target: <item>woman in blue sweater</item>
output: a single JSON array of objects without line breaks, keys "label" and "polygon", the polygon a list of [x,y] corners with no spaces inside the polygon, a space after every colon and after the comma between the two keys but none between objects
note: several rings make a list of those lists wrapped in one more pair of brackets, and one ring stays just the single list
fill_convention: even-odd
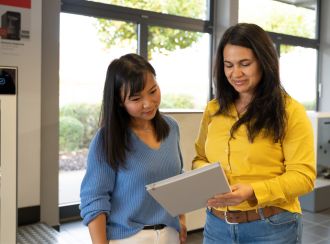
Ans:
[{"label": "woman in blue sweater", "polygon": [[179,143],[179,129],[177,123],[171,118],[161,114],[158,109],[161,99],[160,90],[155,79],[155,70],[144,58],[135,54],[127,54],[111,62],[108,68],[104,89],[101,117],[101,125],[90,145],[86,173],[82,182],[80,195],[81,199],[80,209],[84,224],[88,226],[92,241],[96,244],[126,244],[153,243],[166,244],[185,243],[186,237],[186,231],[184,215],[177,217],[171,217],[168,212],[157,203],[146,191],[145,185],[179,174],[182,170],[182,161]]}]

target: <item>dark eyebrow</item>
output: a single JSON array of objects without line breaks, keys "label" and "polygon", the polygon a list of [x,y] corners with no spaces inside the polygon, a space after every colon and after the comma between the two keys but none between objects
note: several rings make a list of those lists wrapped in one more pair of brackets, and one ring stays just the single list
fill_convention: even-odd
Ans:
[{"label": "dark eyebrow", "polygon": [[[131,94],[129,97],[141,96],[140,95],[141,91],[134,94]],[[148,91],[150,91],[154,89],[154,88],[158,86],[158,84],[156,84],[152,86]]]},{"label": "dark eyebrow", "polygon": [[243,59],[241,60],[240,61],[240,62],[251,61],[254,59]]},{"label": "dark eyebrow", "polygon": [[156,86],[157,88],[157,84],[156,84],[150,88],[149,91],[153,90]]},{"label": "dark eyebrow", "polygon": [[[245,59],[239,60],[239,62],[252,61],[253,61],[253,59],[249,59],[247,58]],[[228,62],[226,63],[232,63],[232,62],[228,60],[224,60],[224,63]]]},{"label": "dark eyebrow", "polygon": [[134,93],[136,94],[129,95],[129,98],[135,97],[139,97],[140,95],[140,93]]}]

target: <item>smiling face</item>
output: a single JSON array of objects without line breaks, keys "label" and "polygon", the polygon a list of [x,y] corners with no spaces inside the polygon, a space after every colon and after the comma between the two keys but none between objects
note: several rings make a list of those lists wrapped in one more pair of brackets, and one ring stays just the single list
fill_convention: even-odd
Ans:
[{"label": "smiling face", "polygon": [[259,63],[251,49],[240,46],[228,44],[224,48],[223,52],[224,62],[224,68],[225,74],[229,82],[238,93],[240,97],[245,96],[252,97],[256,88],[260,81],[262,76],[262,71]]},{"label": "smiling face", "polygon": [[[157,111],[160,104],[161,99],[161,95],[160,90],[153,74],[148,71],[145,76],[146,81],[144,89],[142,91],[131,95],[129,91],[128,94],[123,102],[123,105],[128,113],[131,117],[132,123],[138,123],[142,124],[146,122],[150,122],[154,117]],[[122,94],[122,99],[124,98]]]}]

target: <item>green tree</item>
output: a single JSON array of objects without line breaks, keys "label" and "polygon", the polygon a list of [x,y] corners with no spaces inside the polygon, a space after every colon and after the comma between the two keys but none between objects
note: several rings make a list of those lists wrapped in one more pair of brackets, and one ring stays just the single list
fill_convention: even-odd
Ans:
[{"label": "green tree", "polygon": [[[290,34],[290,35],[307,37],[308,38],[312,38],[311,32],[312,34],[313,32],[306,24],[305,26],[305,21],[303,15],[298,12],[299,13],[295,12],[294,13],[285,15],[286,14],[281,14],[277,12],[273,12],[270,18],[266,21],[265,26],[264,28],[267,30],[271,30],[272,32]],[[281,52],[282,54],[290,52],[293,48],[292,46],[285,45],[281,45]]]},{"label": "green tree", "polygon": [[306,24],[306,21],[305,14],[300,11],[292,11],[288,13],[283,13],[282,14],[280,10],[275,11],[271,12],[271,15],[267,20],[265,24],[264,28],[273,32],[282,33],[291,35],[304,37],[309,38],[313,38],[313,34],[312,36],[314,26]]},{"label": "green tree", "polygon": [[[315,14],[314,10],[309,9],[301,7],[297,7],[293,4],[285,4],[280,1],[273,1],[253,0],[248,1],[240,1],[239,14],[239,22],[257,23],[258,24],[267,31],[284,34],[309,38],[314,38],[315,28]],[[281,53],[286,53],[291,51],[293,47],[287,46],[281,48]],[[254,12],[257,6],[261,11]]]},{"label": "green tree", "polygon": [[161,108],[173,108],[188,109],[192,109],[194,108],[193,97],[189,95],[183,94],[164,94],[162,97],[162,101],[160,107]]},{"label": "green tree", "polygon": [[[199,0],[190,1],[182,0],[152,1],[148,0],[93,0],[95,1],[134,8],[154,11],[168,14],[177,15],[195,18],[201,18],[205,10],[205,0]],[[158,27],[154,26],[149,28],[148,38],[149,58],[151,58],[151,53],[158,52],[165,54],[170,51],[176,50],[178,48],[182,49],[190,46],[194,43],[201,37],[201,33],[180,30],[176,29]],[[136,32],[135,25],[132,23],[103,19],[97,19],[95,23],[101,42],[108,48],[115,46],[122,46],[124,47],[130,44],[131,42],[136,40]]]}]

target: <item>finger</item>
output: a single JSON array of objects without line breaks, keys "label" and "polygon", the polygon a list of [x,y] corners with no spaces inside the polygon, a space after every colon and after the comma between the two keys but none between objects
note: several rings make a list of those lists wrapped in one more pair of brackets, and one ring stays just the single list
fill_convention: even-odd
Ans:
[{"label": "finger", "polygon": [[227,205],[225,204],[228,204],[224,202],[220,202],[214,201],[215,202],[211,202],[207,203],[207,207],[211,207],[215,208],[222,207],[226,207]]},{"label": "finger", "polygon": [[180,241],[181,243],[185,243],[187,238],[187,232],[185,231],[181,231],[180,234]]},{"label": "finger", "polygon": [[207,207],[211,207],[215,208],[220,207],[221,203],[220,205],[218,202],[208,202],[207,205]]},{"label": "finger", "polygon": [[213,198],[218,199],[228,199],[233,197],[233,192],[228,192],[230,193],[219,194],[214,196]]},{"label": "finger", "polygon": [[226,202],[226,205],[229,206],[235,206],[239,203],[235,202]]},{"label": "finger", "polygon": [[207,204],[208,207],[219,207],[234,206],[242,202],[243,201],[239,198],[232,198],[228,199],[224,199],[220,201],[215,199],[208,201]]},{"label": "finger", "polygon": [[211,202],[207,202],[206,206],[209,207],[218,207],[219,203],[218,205],[218,202],[212,201]]},{"label": "finger", "polygon": [[239,189],[239,185],[235,184],[237,185],[232,185],[231,188],[232,191],[234,191],[238,189]]},{"label": "finger", "polygon": [[207,205],[208,205],[220,204],[224,201],[220,199],[221,200],[217,199],[210,199],[207,201]]}]

